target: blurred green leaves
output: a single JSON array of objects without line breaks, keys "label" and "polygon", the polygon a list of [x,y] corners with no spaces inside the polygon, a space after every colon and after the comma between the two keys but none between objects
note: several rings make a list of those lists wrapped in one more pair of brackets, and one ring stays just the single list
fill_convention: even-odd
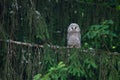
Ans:
[{"label": "blurred green leaves", "polygon": [[41,77],[41,74],[38,74],[34,76],[33,80],[59,80],[60,77],[60,80],[66,80],[67,74],[66,76],[66,71],[69,69],[65,67],[67,66],[62,62],[59,62],[57,66],[53,67],[51,67],[48,71],[48,73],[47,73]]},{"label": "blurred green leaves", "polygon": [[[112,31],[110,26],[113,25],[113,21],[111,20],[106,20],[104,21],[99,25],[94,25],[90,26],[89,30],[88,31],[84,36],[83,38],[90,40],[91,40],[92,45],[96,45],[96,48],[99,48],[103,46],[103,44],[104,44],[108,45],[106,43],[108,40],[111,44],[113,42],[111,41],[115,38],[114,37],[118,36]],[[112,49],[112,46],[111,47]]]},{"label": "blurred green leaves", "polygon": [[101,25],[94,25],[90,26],[90,29],[89,30],[84,37],[87,37],[89,39],[94,39],[95,38],[100,39],[100,38],[109,36],[114,37],[117,35],[110,30],[110,26],[108,26],[113,24],[113,21],[111,20],[107,20],[103,22],[102,23]]},{"label": "blurred green leaves", "polygon": [[45,41],[49,40],[49,35],[47,25],[44,18],[42,17],[39,11],[35,11],[35,19],[36,23],[35,21],[36,27],[36,38],[37,38],[45,42]]}]

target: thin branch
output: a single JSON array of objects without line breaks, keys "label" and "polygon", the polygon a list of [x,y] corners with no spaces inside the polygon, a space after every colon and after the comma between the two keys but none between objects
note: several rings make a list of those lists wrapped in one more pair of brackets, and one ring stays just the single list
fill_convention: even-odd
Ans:
[{"label": "thin branch", "polygon": [[0,39],[0,42],[5,42],[13,44],[21,45],[31,47],[38,47],[43,48],[43,45],[34,44],[22,42],[11,40],[4,40]]},{"label": "thin branch", "polygon": [[[10,40],[6,40],[0,39],[0,42],[5,42],[18,45],[31,47],[36,47],[43,48],[44,46],[43,45],[35,44],[27,43],[18,41]],[[60,47],[56,45],[50,45],[48,44],[47,46],[55,49],[60,48],[68,48],[66,47]]]}]

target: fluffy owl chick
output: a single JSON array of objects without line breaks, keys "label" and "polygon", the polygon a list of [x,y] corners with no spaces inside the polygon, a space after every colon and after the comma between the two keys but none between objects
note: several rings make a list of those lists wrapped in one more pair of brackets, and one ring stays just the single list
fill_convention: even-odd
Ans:
[{"label": "fluffy owl chick", "polygon": [[68,29],[67,33],[68,31],[67,36],[67,46],[70,47],[80,48],[81,46],[81,38],[80,29],[79,25],[75,23],[71,23],[68,28]]}]

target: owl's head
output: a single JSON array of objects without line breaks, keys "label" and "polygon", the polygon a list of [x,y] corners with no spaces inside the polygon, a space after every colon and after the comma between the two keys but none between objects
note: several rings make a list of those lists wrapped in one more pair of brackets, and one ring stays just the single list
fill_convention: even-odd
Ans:
[{"label": "owl's head", "polygon": [[80,32],[80,30],[79,25],[75,23],[71,23],[68,28],[68,33],[71,32],[72,33],[76,32]]}]

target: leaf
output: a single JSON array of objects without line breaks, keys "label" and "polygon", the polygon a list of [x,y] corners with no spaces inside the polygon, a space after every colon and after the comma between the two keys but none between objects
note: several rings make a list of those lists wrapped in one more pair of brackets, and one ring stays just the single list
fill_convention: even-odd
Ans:
[{"label": "leaf", "polygon": [[95,62],[91,62],[91,64],[93,68],[97,68],[97,64],[96,66]]},{"label": "leaf", "polygon": [[40,80],[41,74],[38,74],[34,76],[33,79],[34,80]]},{"label": "leaf", "polygon": [[102,25],[107,25],[115,23],[111,20],[105,20],[106,21],[102,22]]}]

